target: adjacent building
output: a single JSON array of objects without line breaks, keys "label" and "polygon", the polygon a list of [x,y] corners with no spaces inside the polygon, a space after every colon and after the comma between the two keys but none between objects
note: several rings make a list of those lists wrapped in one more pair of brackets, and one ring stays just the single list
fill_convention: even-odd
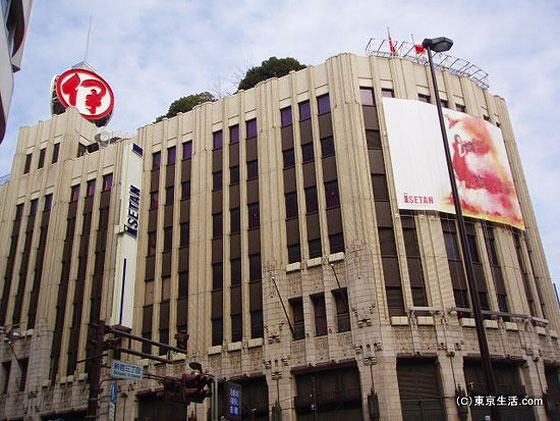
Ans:
[{"label": "adjacent building", "polygon": [[[453,214],[433,209],[404,209],[403,200],[423,204],[430,199],[408,190],[406,200],[399,194],[398,158],[388,120],[389,97],[417,102],[434,103],[428,67],[405,59],[340,54],[319,65],[264,82],[216,102],[202,104],[190,112],[139,128],[133,136],[105,142],[95,136],[96,128],[73,109],[20,131],[10,181],[0,186],[0,326],[23,335],[0,343],[0,419],[83,419],[87,407],[92,327],[97,320],[130,327],[133,334],[187,349],[187,355],[173,354],[172,366],[123,356],[145,366],[145,372],[179,377],[194,360],[215,376],[241,383],[244,419],[270,419],[273,406],[280,409],[284,420],[329,419],[478,419],[486,408],[458,408],[455,398],[464,392],[484,394],[484,381]],[[440,94],[453,119],[460,115],[502,138],[513,185],[523,222],[510,223],[489,213],[468,219],[468,234],[491,353],[500,389],[504,395],[541,398],[554,404],[507,409],[523,419],[552,419],[559,396],[560,316],[505,101],[467,77],[444,70],[438,73]],[[119,381],[118,420],[207,419],[209,402],[186,407],[164,402],[156,393],[162,388],[155,380]],[[461,157],[470,152],[487,153],[482,139],[463,144]],[[166,353],[156,347],[135,343],[136,350],[157,355]],[[99,412],[107,413],[109,389],[105,386]],[[402,113],[402,127],[417,124]],[[496,182],[487,192],[505,194]],[[409,142],[424,142],[421,132]],[[102,380],[106,386],[109,372],[103,368]],[[418,155],[418,165],[429,157]]]}]

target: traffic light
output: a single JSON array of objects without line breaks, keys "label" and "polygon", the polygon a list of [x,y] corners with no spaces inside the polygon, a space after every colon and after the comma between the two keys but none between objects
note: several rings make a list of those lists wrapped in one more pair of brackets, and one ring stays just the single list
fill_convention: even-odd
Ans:
[{"label": "traffic light", "polygon": [[183,388],[182,390],[182,394],[185,401],[192,402],[201,403],[204,399],[212,394],[210,389],[212,380],[213,379],[209,376],[201,374],[184,373],[181,378]]}]

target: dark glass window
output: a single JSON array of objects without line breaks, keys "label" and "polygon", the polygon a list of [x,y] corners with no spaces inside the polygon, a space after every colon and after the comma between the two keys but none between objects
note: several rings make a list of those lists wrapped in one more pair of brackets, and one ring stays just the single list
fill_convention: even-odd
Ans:
[{"label": "dark glass window", "polygon": [[334,138],[331,136],[321,139],[321,143],[322,157],[324,158],[329,156],[334,155],[335,151],[334,144]]},{"label": "dark glass window", "polygon": [[157,235],[157,231],[153,231],[148,233],[148,256],[154,255],[156,253]]},{"label": "dark glass window", "polygon": [[325,183],[326,207],[331,208],[340,206],[338,187],[337,181],[333,181],[331,182]]},{"label": "dark glass window", "polygon": [[247,179],[250,180],[254,178],[258,177],[258,160],[255,160],[247,162]]},{"label": "dark glass window", "polygon": [[419,94],[418,95],[418,99],[420,102],[429,103],[431,102],[431,99],[429,95]]},{"label": "dark glass window", "polygon": [[250,276],[248,280],[253,281],[261,279],[261,258],[260,254],[256,253],[258,254],[253,254],[249,256],[249,262]]},{"label": "dark glass window", "polygon": [[232,338],[232,342],[237,342],[242,340],[242,314],[234,314],[236,315],[231,315],[231,320]]},{"label": "dark glass window", "polygon": [[483,115],[483,119],[486,121],[490,121],[490,117],[487,115]]},{"label": "dark glass window", "polygon": [[457,111],[464,112],[466,112],[466,107],[464,105],[460,104],[456,104],[456,107]]},{"label": "dark glass window", "polygon": [[454,232],[450,232],[444,231],[444,239],[448,260],[455,260],[459,261],[461,258],[457,242],[456,235]]},{"label": "dark glass window", "polygon": [[20,368],[20,376],[18,386],[20,392],[23,392],[25,389],[27,379],[28,371],[28,362],[29,362],[28,358],[24,358],[26,359],[22,359],[18,360],[18,364]]},{"label": "dark glass window", "polygon": [[394,91],[391,89],[382,89],[382,96],[384,97],[393,98],[394,96]]},{"label": "dark glass window", "polygon": [[292,124],[292,113],[291,108],[290,106],[280,110],[281,114],[281,125],[282,127],[287,126]]},{"label": "dark glass window", "polygon": [[322,249],[321,240],[319,239],[313,239],[315,240],[311,240],[308,242],[309,250],[309,257],[311,258],[320,257],[322,254]]},{"label": "dark glass window", "polygon": [[95,191],[95,184],[96,180],[90,180],[88,181],[87,182],[87,188],[86,197],[91,197],[94,195]]},{"label": "dark glass window", "polygon": [[313,145],[312,143],[308,143],[303,145],[302,146],[302,155],[303,163],[310,162],[314,160],[314,154]]},{"label": "dark glass window", "polygon": [[102,191],[104,192],[109,191],[112,189],[113,179],[113,174],[111,173],[112,174],[107,174],[103,176]]},{"label": "dark glass window", "polygon": [[310,119],[311,115],[310,104],[309,99],[298,104],[299,108],[300,121],[302,121]]},{"label": "dark glass window", "polygon": [[294,326],[294,339],[296,340],[304,338],[305,334],[304,322],[303,303],[302,298],[296,298],[289,300],[292,311],[292,315]]},{"label": "dark glass window", "polygon": [[258,227],[260,226],[259,209],[259,203],[248,204],[249,220],[249,229]]},{"label": "dark glass window", "polygon": [[176,160],[176,147],[174,146],[167,149],[167,163],[168,165],[172,165],[175,164]]},{"label": "dark glass window", "polygon": [[240,231],[240,208],[233,208],[235,209],[230,209],[231,223],[231,232],[232,234],[239,233]]},{"label": "dark glass window", "polygon": [[174,186],[168,186],[170,187],[166,187],[166,200],[165,204],[168,205],[172,205],[174,200]]},{"label": "dark glass window", "polygon": [[301,252],[300,243],[288,246],[288,257],[289,263],[293,263],[301,261]]},{"label": "dark glass window", "polygon": [[222,188],[222,171],[218,171],[213,173],[213,189],[214,191],[223,189]]},{"label": "dark glass window", "polygon": [[234,259],[230,260],[231,270],[231,285],[240,285],[242,277],[241,260],[240,258],[236,258],[238,259]]},{"label": "dark glass window", "polygon": [[44,148],[40,150],[39,160],[38,164],[38,168],[42,168],[44,165],[46,150],[46,148]]},{"label": "dark glass window", "polygon": [[171,249],[172,247],[172,227],[168,227],[164,228],[164,241],[163,250],[166,251]]},{"label": "dark glass window", "polygon": [[78,147],[77,156],[78,158],[86,154],[87,152],[87,147],[80,143],[79,142]]},{"label": "dark glass window", "polygon": [[375,104],[373,89],[368,87],[361,87],[360,90],[361,102],[363,106],[374,106]]},{"label": "dark glass window", "polygon": [[321,115],[330,112],[330,99],[328,94],[327,94],[317,97],[318,110],[318,114]]},{"label": "dark glass window", "polygon": [[150,209],[156,209],[158,206],[158,195],[159,197],[158,191],[155,191],[150,193]]},{"label": "dark glass window", "polygon": [[184,247],[189,245],[189,222],[185,222],[180,224],[180,247]]},{"label": "dark glass window", "polygon": [[190,181],[185,181],[181,183],[181,200],[186,200],[190,198]]},{"label": "dark glass window", "polygon": [[305,189],[306,207],[306,211],[309,215],[309,213],[317,212],[318,208],[317,191],[316,186],[311,186]]},{"label": "dark glass window", "polygon": [[220,263],[216,263],[212,265],[212,272],[213,288],[214,290],[221,289],[222,289],[223,285],[223,265],[220,261]]},{"label": "dark glass window", "polygon": [[217,319],[212,319],[212,346],[214,346],[221,345],[223,340],[223,321],[222,317]]},{"label": "dark glass window", "polygon": [[192,141],[188,141],[188,142],[183,143],[183,151],[182,158],[183,160],[187,160],[192,158]]},{"label": "dark glass window", "polygon": [[32,154],[31,153],[26,155],[26,159],[24,169],[24,174],[28,173],[30,171],[32,156]]},{"label": "dark glass window", "polygon": [[230,143],[233,144],[238,143],[239,141],[239,125],[234,125],[229,128],[230,132]]},{"label": "dark glass window", "polygon": [[18,204],[16,207],[15,221],[16,220],[20,220],[23,215],[23,210],[24,204]]},{"label": "dark glass window", "polygon": [[338,332],[342,332],[349,331],[351,327],[350,324],[350,320],[348,300],[347,292],[346,288],[333,291],[333,294],[335,299],[337,314],[337,322]]},{"label": "dark glass window", "polygon": [[366,129],[366,138],[368,149],[381,149],[381,139],[379,130],[370,130]]},{"label": "dark glass window", "polygon": [[329,241],[330,253],[333,253],[344,252],[344,238],[342,233],[338,233],[338,234],[329,235]]},{"label": "dark glass window", "polygon": [[449,105],[448,100],[443,99],[439,100],[441,101],[442,107],[447,108],[449,108]]},{"label": "dark glass window", "polygon": [[312,300],[314,308],[315,320],[316,336],[321,336],[327,334],[327,324],[325,303],[324,294],[312,296]]},{"label": "dark glass window", "polygon": [[158,152],[153,153],[152,156],[153,161],[152,164],[152,170],[156,170],[160,168],[161,164],[161,152],[158,151]]},{"label": "dark glass window", "polygon": [[236,166],[230,167],[230,184],[233,185],[238,184],[240,175],[239,174],[239,167],[237,164]]},{"label": "dark glass window", "polygon": [[299,216],[298,215],[297,193],[295,192],[291,192],[293,193],[289,193],[285,194],[286,218],[288,219]]},{"label": "dark glass window", "polygon": [[4,395],[4,394],[8,393],[8,389],[10,376],[11,366],[11,361],[5,361],[7,362],[2,362],[2,373],[3,381],[2,388],[0,392],[0,395]]},{"label": "dark glass window", "polygon": [[221,212],[212,215],[213,221],[213,238],[218,238],[222,236],[223,224],[223,215]]},{"label": "dark glass window", "polygon": [[79,185],[75,185],[71,187],[71,197],[70,201],[73,202],[77,201],[79,198],[79,191],[80,187]]},{"label": "dark glass window", "polygon": [[247,138],[257,137],[257,123],[256,119],[253,119],[246,122]]},{"label": "dark glass window", "polygon": [[254,338],[263,337],[263,314],[262,310],[256,310],[250,312],[251,322],[251,338]]},{"label": "dark glass window", "polygon": [[221,149],[223,145],[223,134],[222,130],[220,130],[218,131],[213,133],[213,148],[216,149]]},{"label": "dark glass window", "polygon": [[178,293],[179,297],[184,297],[188,295],[188,273],[189,272],[185,271],[183,272],[179,272],[179,284]]},{"label": "dark glass window", "polygon": [[54,143],[53,150],[52,159],[52,163],[56,163],[58,161],[59,153],[60,143],[56,143],[55,145]]},{"label": "dark glass window", "polygon": [[44,211],[49,211],[52,207],[52,203],[53,195],[51,194],[49,194],[45,196]]},{"label": "dark glass window", "polygon": [[29,215],[32,216],[36,214],[38,206],[38,199],[33,199],[32,201],[31,199]]},{"label": "dark glass window", "polygon": [[293,167],[295,164],[295,162],[294,149],[289,149],[284,151],[283,152],[284,169]]}]

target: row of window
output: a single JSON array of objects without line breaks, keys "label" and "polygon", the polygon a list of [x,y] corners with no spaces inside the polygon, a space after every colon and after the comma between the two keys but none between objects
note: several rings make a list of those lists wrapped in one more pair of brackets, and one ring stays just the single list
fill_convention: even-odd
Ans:
[{"label": "row of window", "polygon": [[[106,192],[112,190],[113,178],[113,174],[111,173],[103,176],[102,187],[102,192]],[[95,195],[96,180],[87,180],[86,191],[86,197],[91,197]],[[71,186],[71,193],[70,202],[76,202],[79,198],[80,184],[76,184],[78,185]]]},{"label": "row of window", "polygon": [[[187,141],[182,144],[182,160],[188,160],[192,158],[192,141]],[[167,149],[167,165],[172,165],[176,163],[176,146],[172,146]],[[152,170],[158,170],[161,166],[161,151],[157,151],[152,154]]]},{"label": "row of window", "polygon": [[[329,94],[325,94],[317,97],[317,101],[318,115],[329,113],[331,111]],[[299,121],[303,121],[307,120],[311,118],[311,114],[310,101],[306,100],[298,104],[299,114]],[[282,127],[288,126],[293,124],[291,105],[280,110],[281,122]]]},{"label": "row of window", "polygon": [[[59,157],[59,153],[60,143],[53,144],[53,148],[51,160],[51,165],[57,162]],[[40,150],[39,155],[39,159],[37,165],[37,170],[43,167],[45,163],[46,151],[46,147]],[[28,174],[31,168],[32,157],[32,153],[28,153],[26,157],[24,168],[24,174]]]}]

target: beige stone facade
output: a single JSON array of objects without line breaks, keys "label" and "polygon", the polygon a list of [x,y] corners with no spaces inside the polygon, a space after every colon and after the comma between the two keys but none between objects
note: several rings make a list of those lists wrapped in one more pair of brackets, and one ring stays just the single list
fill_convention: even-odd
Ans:
[{"label": "beige stone facade", "polygon": [[[131,141],[143,147],[144,165],[132,333],[176,345],[176,333],[188,333],[186,359],[177,353],[173,367],[128,357],[155,374],[179,375],[188,370],[186,363],[195,360],[216,377],[240,381],[250,396],[247,411],[266,420],[260,409],[279,403],[284,419],[331,419],[369,419],[368,396],[372,390],[377,394],[381,420],[400,420],[408,414],[402,400],[407,363],[435,376],[441,415],[450,420],[462,419],[456,403],[456,389],[469,389],[464,370],[479,354],[471,317],[458,318],[441,214],[434,212],[401,213],[397,206],[381,97],[386,95],[415,100],[421,95],[434,97],[427,67],[397,58],[390,59],[340,54],[319,65],[262,82],[254,88],[196,108],[190,112],[139,128],[132,138],[96,148],[95,129],[74,110],[20,131],[10,181],[0,187],[0,241],[0,324],[24,332],[24,339],[13,341],[15,354],[28,366],[24,385],[20,387],[21,369],[6,342],[0,343],[1,385],[8,385],[0,403],[0,419],[51,419],[87,408],[88,385],[85,363],[89,322],[109,319],[113,300],[118,218],[120,210],[121,156]],[[560,315],[505,102],[466,78],[439,71],[440,94],[450,109],[462,109],[501,127],[527,231],[491,223],[498,262],[493,265],[488,249],[488,225],[473,220],[472,234],[478,249],[490,313],[486,324],[492,357],[520,382],[529,397],[542,397],[554,376],[558,383]],[[160,387],[154,379],[135,382],[121,381],[116,419],[131,420],[138,418],[142,399]],[[187,415],[206,420],[208,404],[188,405]],[[391,232],[395,250],[389,259],[381,236]],[[373,91],[374,106],[363,106],[360,87]],[[548,419],[543,405],[529,408],[536,420]],[[307,379],[313,379],[314,402],[306,398]],[[373,183],[385,176],[388,198]],[[99,413],[107,412],[107,390],[105,386]],[[409,238],[416,238],[418,255],[411,256]],[[334,155],[324,152],[329,138],[334,140]],[[503,289],[495,283],[495,270],[502,271]],[[328,393],[337,392],[342,406],[334,404]],[[81,185],[76,201],[72,201],[72,186]],[[298,198],[295,210],[286,205],[290,197]],[[327,95],[328,111],[316,98]],[[45,209],[45,197],[52,194],[52,207]],[[59,144],[57,162],[53,163],[54,144]],[[256,119],[256,137],[247,122]],[[306,100],[309,104],[310,119],[304,117]],[[379,139],[380,145],[371,145],[369,135]],[[386,171],[373,170],[381,161]],[[504,294],[508,312],[501,311]],[[110,173],[113,186],[105,185]],[[329,197],[335,191],[337,204]],[[20,217],[15,206],[22,204]]]}]

